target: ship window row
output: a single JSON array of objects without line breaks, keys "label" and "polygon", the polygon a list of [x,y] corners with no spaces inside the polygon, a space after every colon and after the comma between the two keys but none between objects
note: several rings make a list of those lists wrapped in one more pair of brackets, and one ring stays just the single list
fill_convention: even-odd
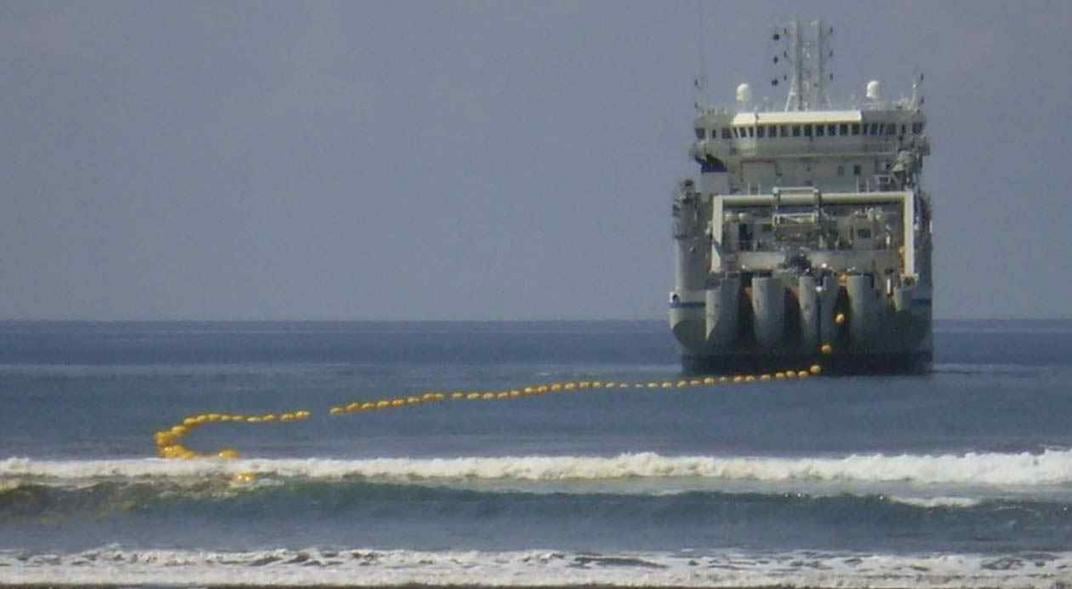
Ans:
[{"label": "ship window row", "polygon": [[[909,126],[905,124],[883,123],[838,123],[840,124],[761,125],[742,127],[727,127],[710,129],[710,137],[707,129],[697,127],[695,131],[698,140],[711,139],[737,139],[793,137],[810,137],[859,136],[892,136],[908,134]],[[918,122],[911,125],[911,134],[922,135],[924,124]]]}]

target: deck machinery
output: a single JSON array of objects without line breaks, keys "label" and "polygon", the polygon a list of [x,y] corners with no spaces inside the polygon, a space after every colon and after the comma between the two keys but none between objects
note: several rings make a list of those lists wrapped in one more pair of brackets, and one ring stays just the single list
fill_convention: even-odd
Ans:
[{"label": "deck machinery", "polygon": [[670,325],[681,348],[684,368],[691,372],[771,369],[819,361],[828,370],[844,372],[916,372],[928,370],[932,357],[931,199],[921,186],[922,164],[930,149],[920,91],[922,76],[914,80],[911,98],[884,101],[878,81],[868,82],[865,97],[846,109],[833,109],[826,93],[829,28],[820,21],[790,23],[771,34],[778,49],[773,61],[784,65],[788,71],[770,82],[789,87],[784,109],[753,101],[748,84],[738,86],[736,109],[708,107],[699,100],[690,155],[700,166],[700,181],[684,180],[678,185],[673,201],[673,235],[676,242],[675,288],[670,294]]}]

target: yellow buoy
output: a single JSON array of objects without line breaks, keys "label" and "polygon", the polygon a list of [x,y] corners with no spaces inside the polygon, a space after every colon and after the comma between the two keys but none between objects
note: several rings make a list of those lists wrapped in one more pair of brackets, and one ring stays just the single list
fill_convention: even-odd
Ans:
[{"label": "yellow buoy", "polygon": [[759,380],[764,381],[768,381],[772,379],[772,376],[769,374],[764,374],[760,375]]},{"label": "yellow buoy", "polygon": [[466,395],[466,398],[470,400],[476,400],[480,399],[482,395],[479,393],[474,392]]},{"label": "yellow buoy", "polygon": [[740,375],[737,375],[733,377],[733,382],[736,383],[740,383],[744,382],[744,377]]},{"label": "yellow buoy", "polygon": [[455,393],[451,393],[451,398],[454,399],[464,399],[467,395],[463,392],[453,392]]},{"label": "yellow buoy", "polygon": [[496,394],[492,392],[488,392],[483,394],[481,397],[484,400],[491,400],[495,399],[496,395]]},{"label": "yellow buoy", "polygon": [[797,377],[797,373],[793,370],[789,370],[785,372],[785,377],[789,379],[792,379]]},{"label": "yellow buoy", "polygon": [[784,372],[776,372],[773,377],[777,380],[784,380],[786,376]]},{"label": "yellow buoy", "polygon": [[703,380],[703,384],[708,385],[713,385],[716,383],[716,379],[712,377],[705,377]]},{"label": "yellow buoy", "polygon": [[831,344],[827,343],[824,343],[820,348],[821,353],[825,355],[829,355],[833,352],[833,348]]},{"label": "yellow buoy", "polygon": [[821,365],[815,364],[809,368],[809,372],[813,375],[820,375],[822,371]]},{"label": "yellow buoy", "polygon": [[746,375],[744,379],[746,383],[756,382],[756,377],[753,375]]},{"label": "yellow buoy", "polygon": [[808,371],[802,370],[797,373],[798,378],[806,378],[810,375]]},{"label": "yellow buoy", "polygon": [[405,405],[405,400],[400,398],[399,399],[395,399],[390,401],[391,406],[394,407],[401,407]]},{"label": "yellow buoy", "polygon": [[376,407],[379,408],[386,408],[391,406],[391,401],[389,400],[381,400],[376,402]]},{"label": "yellow buoy", "polygon": [[846,321],[846,317],[844,313],[837,313],[835,316],[834,320],[837,325],[843,325]]},{"label": "yellow buoy", "polygon": [[226,448],[221,450],[217,453],[217,457],[224,460],[234,460],[240,458],[240,454],[237,450],[230,448]]},{"label": "yellow buoy", "polygon": [[[343,408],[339,407],[331,407],[329,413],[331,415],[340,415],[344,413]],[[285,416],[283,420],[290,421],[289,416]]]},{"label": "yellow buoy", "polygon": [[235,484],[250,484],[256,482],[258,476],[254,473],[246,472],[236,474],[232,477],[231,482]]}]

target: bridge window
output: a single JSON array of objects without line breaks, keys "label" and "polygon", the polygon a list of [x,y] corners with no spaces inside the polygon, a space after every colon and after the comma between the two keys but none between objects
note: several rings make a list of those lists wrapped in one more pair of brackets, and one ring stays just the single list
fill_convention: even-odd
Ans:
[{"label": "bridge window", "polygon": [[816,130],[815,128],[816,136],[824,136],[825,133],[823,125],[816,125]]},{"label": "bridge window", "polygon": [[756,134],[757,138],[765,138],[766,132],[766,126],[758,126],[756,130]]},{"label": "bridge window", "polygon": [[862,172],[861,165],[859,164],[854,164],[853,167],[853,172],[854,176],[860,176]]},{"label": "bridge window", "polygon": [[840,124],[839,135],[843,136],[847,136],[849,133],[849,126],[850,125],[842,123],[844,124]]},{"label": "bridge window", "polygon": [[812,137],[813,135],[813,129],[812,125],[808,124],[804,126],[804,135],[807,137]]},{"label": "bridge window", "polygon": [[857,123],[855,123],[851,125],[851,135],[856,136],[860,135],[861,125]]},{"label": "bridge window", "polygon": [[730,139],[731,135],[730,128],[722,128],[721,131],[721,135],[722,139]]},{"label": "bridge window", "polygon": [[753,138],[755,135],[755,128],[753,127],[748,127],[747,129],[747,133],[749,138]]},{"label": "bridge window", "polygon": [[782,125],[779,127],[780,131],[780,136],[783,137],[788,137],[789,135],[789,127],[786,125]]},{"label": "bridge window", "polygon": [[829,136],[833,136],[837,135],[837,125],[833,124],[831,124],[827,126],[827,135]]},{"label": "bridge window", "polygon": [[912,130],[913,134],[917,134],[917,135],[922,133],[923,125],[922,123],[913,123],[912,128]]},{"label": "bridge window", "polygon": [[705,139],[705,129],[701,128],[695,128],[695,133],[697,140],[701,140]]},{"label": "bridge window", "polygon": [[794,125],[792,128],[792,133],[793,137],[797,137],[801,136],[801,126],[799,125]]}]

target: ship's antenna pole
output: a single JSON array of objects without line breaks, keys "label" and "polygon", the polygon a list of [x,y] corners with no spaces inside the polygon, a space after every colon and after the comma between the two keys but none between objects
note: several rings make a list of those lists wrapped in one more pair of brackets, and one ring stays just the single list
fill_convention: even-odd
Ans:
[{"label": "ship's antenna pole", "polygon": [[822,20],[815,21],[816,30],[816,46],[817,53],[816,60],[816,73],[817,79],[815,83],[816,86],[815,99],[816,104],[811,107],[829,107],[829,99],[826,90],[827,75],[826,68],[826,60],[830,53],[828,34],[832,33],[832,29],[827,30]]},{"label": "ship's antenna pole", "polygon": [[697,0],[699,32],[697,41],[698,53],[698,61],[699,71],[697,76],[694,80],[694,86],[696,94],[694,105],[697,110],[703,112],[706,108],[706,97],[707,85],[704,36],[705,32],[705,23],[703,5],[703,0]]},{"label": "ship's antenna pole", "polygon": [[804,110],[803,105],[802,85],[803,51],[802,40],[800,34],[800,25],[798,17],[788,24],[786,31],[790,38],[791,48],[791,80],[785,111],[799,111]]}]

